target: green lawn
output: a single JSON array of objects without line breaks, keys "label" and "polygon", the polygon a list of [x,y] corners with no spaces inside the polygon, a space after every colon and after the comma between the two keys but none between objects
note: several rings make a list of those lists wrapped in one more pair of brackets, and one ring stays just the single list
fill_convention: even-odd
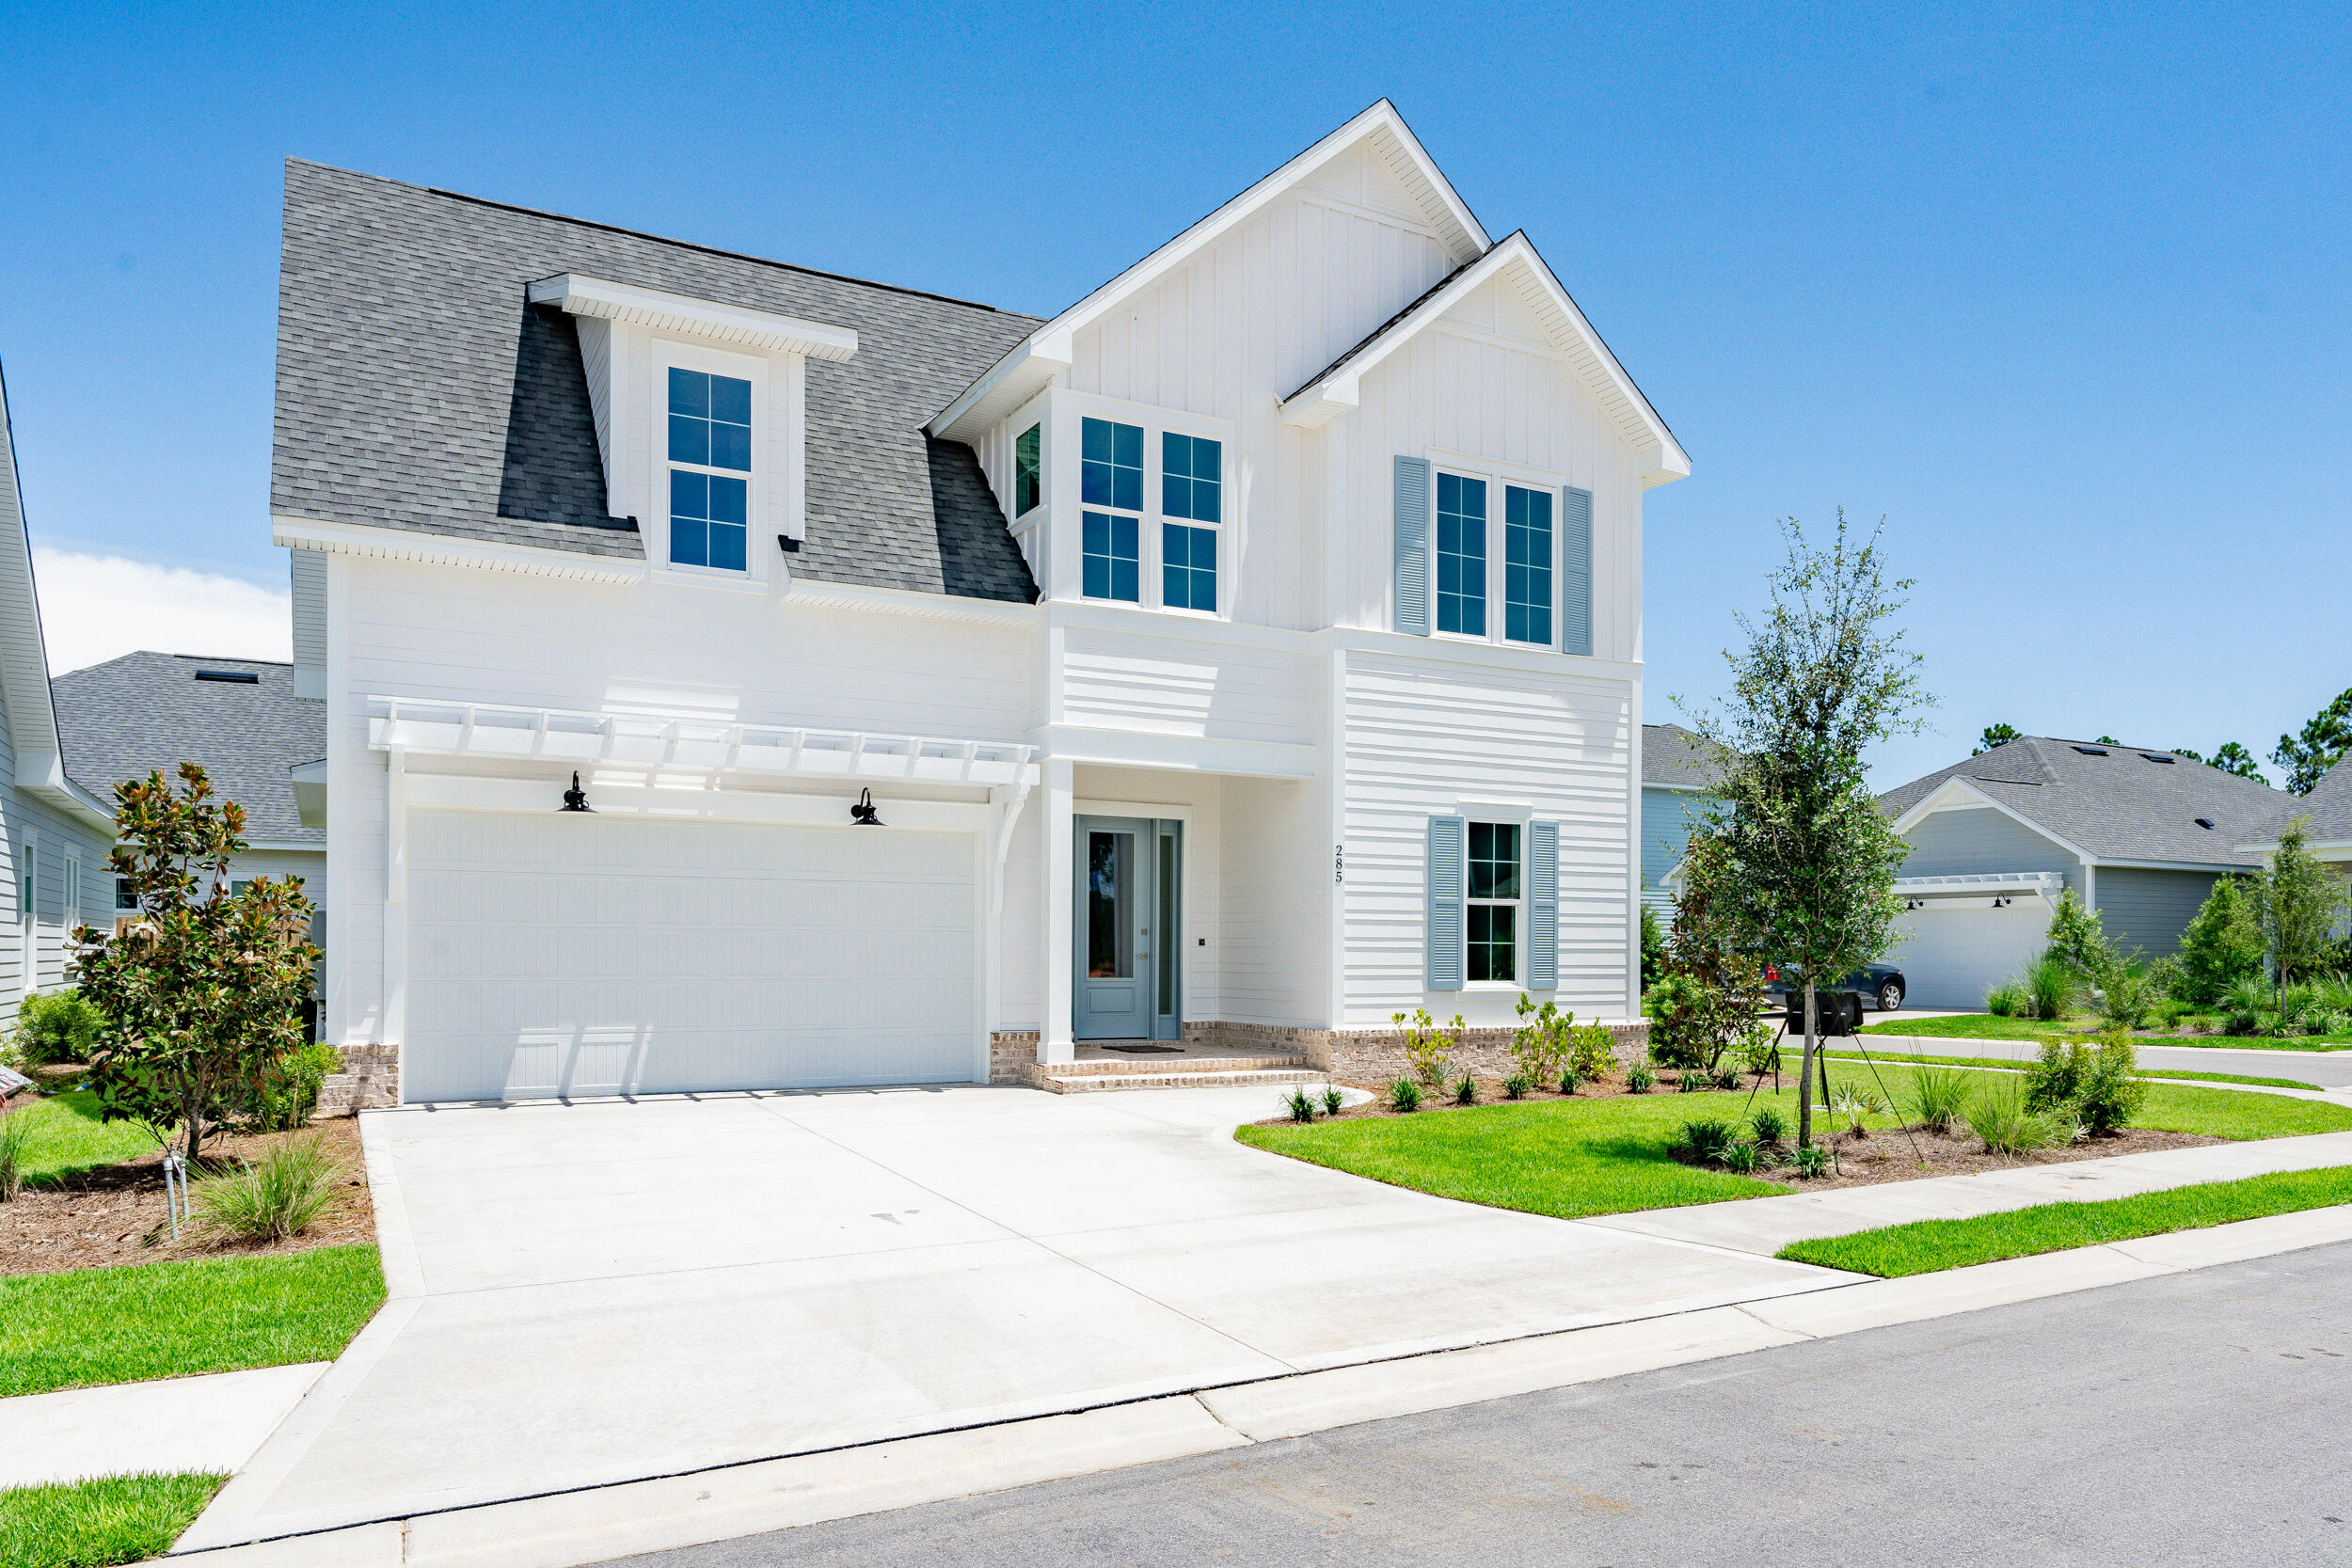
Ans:
[{"label": "green lawn", "polygon": [[334,1359],[384,1300],[385,1290],[374,1245],[350,1245],[250,1258],[168,1262],[0,1277],[0,1398],[80,1386]]},{"label": "green lawn", "polygon": [[[1794,1127],[1795,1090],[1758,1093],[1751,1105],[1746,1092],[1588,1099],[1551,1097],[1467,1110],[1422,1112],[1413,1116],[1243,1126],[1235,1136],[1248,1145],[1364,1177],[1448,1197],[1566,1218],[1756,1196],[1792,1190],[1775,1183],[1682,1164],[1669,1155],[1684,1119],[1707,1117],[1739,1123],[1751,1109],[1772,1105]],[[2152,1084],[2137,1125],[2238,1140],[2352,1129],[2352,1106],[2182,1085]],[[1832,1084],[1878,1082],[1861,1063],[1833,1062]],[[1911,1073],[1888,1068],[1879,1075],[1898,1100],[1908,1094]],[[1867,1125],[1892,1126],[1896,1117],[1876,1117]]]},{"label": "green lawn", "polygon": [[[2232,1083],[2245,1085],[2319,1090],[2324,1086],[2299,1080],[2182,1069],[2148,1069],[2136,1075],[2145,1079]],[[1868,1058],[1879,1062],[2020,1070],[2027,1063],[2012,1058],[1946,1056],[1872,1051]],[[1862,1053],[1834,1050],[1825,1053],[1833,1059],[1861,1060]]]},{"label": "green lawn", "polygon": [[[2084,1015],[2053,1022],[1972,1013],[1932,1018],[1896,1018],[1864,1026],[1862,1034],[1941,1037],[2003,1039],[2035,1041],[2053,1035],[2082,1033],[2099,1028],[2102,1021]],[[2245,1049],[2332,1052],[2352,1049],[2352,1037],[2233,1037],[2215,1035],[2134,1036],[2134,1044],[2209,1049]]]},{"label": "green lawn", "polygon": [[127,1121],[101,1122],[96,1098],[87,1091],[77,1090],[24,1105],[8,1112],[8,1117],[24,1118],[28,1143],[25,1179],[28,1184],[52,1181],[86,1171],[112,1165],[158,1148],[158,1139],[144,1124]]},{"label": "green lawn", "polygon": [[2352,1167],[2332,1167],[2182,1187],[2137,1196],[2092,1202],[2056,1203],[1965,1219],[1922,1221],[1793,1244],[1777,1253],[1783,1259],[1887,1277],[1902,1276],[2352,1202]]},{"label": "green lawn", "polygon": [[228,1479],[224,1474],[145,1474],[97,1479],[72,1483],[0,1490],[0,1568],[88,1568],[140,1562],[160,1555],[188,1526]]}]

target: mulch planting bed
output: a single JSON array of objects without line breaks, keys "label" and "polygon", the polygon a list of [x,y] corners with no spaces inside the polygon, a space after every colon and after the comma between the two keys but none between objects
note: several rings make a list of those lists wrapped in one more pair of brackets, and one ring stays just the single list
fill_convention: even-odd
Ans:
[{"label": "mulch planting bed", "polygon": [[374,1241],[373,1211],[363,1170],[358,1120],[347,1117],[315,1122],[297,1132],[213,1135],[204,1142],[205,1163],[258,1158],[268,1146],[291,1138],[318,1136],[342,1169],[341,1195],[304,1234],[284,1243],[259,1244],[206,1235],[201,1225],[183,1224],[180,1243],[171,1241],[160,1148],[120,1164],[80,1174],[53,1185],[26,1186],[15,1200],[0,1205],[0,1275],[41,1273],[174,1259],[243,1257]]},{"label": "mulch planting bed", "polygon": [[[1817,1111],[1815,1142],[1826,1145],[1835,1156],[1831,1168],[1817,1178],[1802,1179],[1787,1163],[1761,1166],[1746,1175],[1810,1191],[2058,1164],[2228,1142],[2209,1135],[2131,1128],[2063,1148],[2003,1155],[1987,1154],[1963,1127],[1948,1137],[1923,1128],[1874,1128],[1862,1137],[1849,1131],[1827,1132],[1830,1118]],[[1621,1078],[1579,1084],[1575,1097],[1562,1096],[1555,1086],[1534,1092],[1518,1102],[1505,1100],[1501,1080],[1478,1080],[1478,1104],[1459,1106],[1451,1090],[1425,1090],[1419,1110],[1401,1113],[1389,1107],[1386,1085],[1342,1084],[1375,1095],[1374,1101],[1327,1117],[1318,1099],[1316,1121],[1426,1117],[1514,1103],[1564,1102],[1613,1099],[1629,1093]],[[1677,1105],[1690,1119],[1711,1117],[1745,1130],[1752,1088],[1679,1092],[1671,1080],[1664,1080],[1645,1098]],[[1290,1117],[1265,1117],[1261,1125],[1285,1125]],[[1698,1168],[1722,1169],[1719,1165],[1686,1159]],[[1320,1085],[1308,1086],[1311,1098],[1320,1094]],[[1793,1075],[1783,1075],[1783,1085],[1793,1085]],[[1788,1116],[1793,1144],[1794,1114]]]}]

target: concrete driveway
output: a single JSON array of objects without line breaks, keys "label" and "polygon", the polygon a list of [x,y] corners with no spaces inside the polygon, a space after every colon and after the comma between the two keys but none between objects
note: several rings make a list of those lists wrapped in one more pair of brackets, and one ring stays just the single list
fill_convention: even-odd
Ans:
[{"label": "concrete driveway", "polygon": [[363,1123],[392,1300],[180,1544],[182,1550],[990,1422],[1814,1289],[1849,1276],[1686,1242],[1448,1202],[1265,1154],[1233,1143],[1231,1128],[1276,1108],[1263,1088],[1060,1096],[974,1086],[370,1113]]}]

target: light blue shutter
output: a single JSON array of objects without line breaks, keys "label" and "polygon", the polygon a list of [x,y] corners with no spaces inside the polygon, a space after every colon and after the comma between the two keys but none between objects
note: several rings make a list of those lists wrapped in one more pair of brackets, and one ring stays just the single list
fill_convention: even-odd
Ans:
[{"label": "light blue shutter", "polygon": [[1570,487],[1563,491],[1563,563],[1562,651],[1589,657],[1592,653],[1592,499],[1590,491]]},{"label": "light blue shutter", "polygon": [[1427,882],[1425,937],[1428,989],[1434,991],[1462,990],[1464,974],[1466,822],[1461,816],[1431,816],[1428,821]]},{"label": "light blue shutter", "polygon": [[1534,991],[1558,990],[1558,911],[1559,824],[1548,821],[1532,821],[1528,836],[1528,990]]},{"label": "light blue shutter", "polygon": [[1431,464],[1426,460],[1399,455],[1394,462],[1394,538],[1395,630],[1427,637],[1430,631],[1429,578],[1430,573]]}]

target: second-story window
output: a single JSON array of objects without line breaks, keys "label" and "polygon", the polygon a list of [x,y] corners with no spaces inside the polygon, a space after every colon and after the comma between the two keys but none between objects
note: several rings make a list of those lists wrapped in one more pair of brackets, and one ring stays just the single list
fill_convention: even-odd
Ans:
[{"label": "second-story window", "polygon": [[1082,420],[1082,502],[1087,509],[1083,516],[1083,590],[1087,596],[1137,602],[1140,598],[1140,531],[1143,498],[1144,431],[1142,427],[1089,418]]},{"label": "second-story window", "polygon": [[1548,491],[1505,485],[1504,581],[1503,586],[1504,639],[1515,641],[1549,645],[1552,642],[1553,567],[1552,495]]},{"label": "second-story window", "polygon": [[749,477],[752,467],[752,386],[748,380],[672,366],[668,372],[668,443],[671,562],[676,564],[739,572],[747,569]]},{"label": "second-story window", "polygon": [[1017,518],[1039,506],[1041,497],[1041,426],[1033,425],[1016,438],[1014,446],[1014,514]]},{"label": "second-story window", "polygon": [[1221,521],[1222,443],[1172,432],[1162,433],[1162,567],[1164,602],[1168,607],[1215,612],[1216,606],[1217,526]]},{"label": "second-story window", "polygon": [[1438,631],[1476,637],[1486,636],[1487,523],[1487,488],[1486,481],[1440,472],[1438,477],[1438,567],[1437,623]]}]

